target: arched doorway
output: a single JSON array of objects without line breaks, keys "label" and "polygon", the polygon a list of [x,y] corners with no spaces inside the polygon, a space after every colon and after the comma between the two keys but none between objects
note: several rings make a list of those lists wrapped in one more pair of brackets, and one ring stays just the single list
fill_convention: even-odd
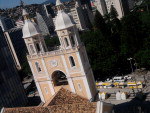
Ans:
[{"label": "arched doorway", "polygon": [[52,78],[54,86],[68,85],[68,82],[65,74],[61,71],[55,71],[54,73],[53,71]]}]

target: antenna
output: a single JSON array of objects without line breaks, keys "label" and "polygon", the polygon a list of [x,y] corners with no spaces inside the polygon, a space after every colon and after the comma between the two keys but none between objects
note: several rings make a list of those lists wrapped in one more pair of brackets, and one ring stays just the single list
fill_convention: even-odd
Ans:
[{"label": "antenna", "polygon": [[20,6],[23,8],[25,5],[25,3],[21,0],[20,1]]}]

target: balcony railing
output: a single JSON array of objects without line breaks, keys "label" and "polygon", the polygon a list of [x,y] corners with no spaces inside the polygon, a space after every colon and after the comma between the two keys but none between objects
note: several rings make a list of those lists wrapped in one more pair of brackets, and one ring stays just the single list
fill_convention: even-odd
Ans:
[{"label": "balcony railing", "polygon": [[28,60],[29,59],[32,59],[44,57],[52,56],[59,55],[72,52],[78,51],[78,50],[82,45],[83,47],[83,43],[78,46],[68,49],[64,49],[58,48],[58,50],[55,50],[46,52],[42,52],[37,54],[31,55],[27,55]]}]

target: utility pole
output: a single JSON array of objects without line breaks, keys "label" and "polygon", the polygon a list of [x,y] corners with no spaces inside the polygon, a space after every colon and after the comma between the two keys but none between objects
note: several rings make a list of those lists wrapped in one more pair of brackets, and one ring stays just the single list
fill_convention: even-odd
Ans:
[{"label": "utility pole", "polygon": [[128,58],[126,59],[130,61],[130,64],[132,72],[133,74],[133,69],[132,62],[131,62],[133,58],[129,57],[131,58]]}]

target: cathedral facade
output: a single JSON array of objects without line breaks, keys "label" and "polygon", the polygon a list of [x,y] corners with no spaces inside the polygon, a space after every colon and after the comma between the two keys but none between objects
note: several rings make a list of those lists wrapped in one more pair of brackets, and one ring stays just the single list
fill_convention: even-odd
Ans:
[{"label": "cathedral facade", "polygon": [[25,24],[23,28],[23,37],[27,47],[29,55],[27,55],[27,58],[34,77],[35,82],[41,99],[44,103],[48,101],[53,95],[55,95],[58,90],[62,87],[90,100],[94,99],[94,96],[95,98],[97,92],[96,88],[93,74],[88,58],[84,44],[80,41],[80,39],[78,31],[74,23],[70,17],[67,13],[65,13],[63,5],[59,0],[57,0],[56,3],[57,9],[58,11],[55,24],[56,29],[55,29],[59,38],[60,44],[59,49],[51,51],[48,51],[43,37],[38,27],[35,23],[31,21],[28,13],[23,8],[23,13]]}]

